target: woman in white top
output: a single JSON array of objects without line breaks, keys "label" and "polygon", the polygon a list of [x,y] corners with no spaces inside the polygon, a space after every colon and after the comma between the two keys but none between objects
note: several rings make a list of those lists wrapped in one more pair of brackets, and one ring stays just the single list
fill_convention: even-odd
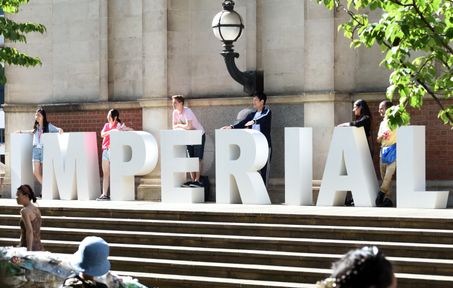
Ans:
[{"label": "woman in white top", "polygon": [[38,108],[35,113],[35,121],[33,125],[33,129],[29,130],[20,130],[19,133],[26,133],[33,134],[33,147],[32,151],[33,171],[34,175],[39,183],[42,184],[42,172],[43,152],[42,135],[45,133],[58,133],[62,134],[64,132],[63,129],[57,127],[48,122],[47,119],[45,110],[42,108]]}]

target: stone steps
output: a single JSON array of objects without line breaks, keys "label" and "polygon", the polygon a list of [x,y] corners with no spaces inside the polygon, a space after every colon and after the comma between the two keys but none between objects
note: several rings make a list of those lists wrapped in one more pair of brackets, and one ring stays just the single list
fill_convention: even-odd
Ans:
[{"label": "stone steps", "polygon": [[[41,207],[43,218],[42,237],[45,248],[51,252],[71,254],[76,251],[79,241],[90,234],[102,237],[110,244],[112,269],[138,278],[146,285],[159,287],[313,287],[315,282],[327,276],[332,262],[351,249],[368,245],[377,245],[394,264],[398,279],[398,287],[453,287],[453,233],[452,220],[447,218],[427,219],[415,217],[390,217],[372,216],[366,217],[311,215],[295,215],[274,213],[240,213],[201,211],[132,210],[104,208],[100,209],[48,207]],[[0,206],[0,246],[17,245],[19,234],[19,207]],[[364,225],[371,220],[372,226]]]},{"label": "stone steps", "polygon": [[[46,239],[80,241],[87,235],[97,235],[103,238],[110,243],[120,243],[177,246],[203,247],[218,248],[247,249],[254,250],[258,245],[263,250],[308,253],[326,253],[331,254],[348,252],[352,247],[361,247],[367,245],[377,245],[387,255],[397,257],[414,257],[444,259],[453,259],[453,245],[449,244],[375,241],[350,240],[336,239],[308,238],[272,237],[252,236],[223,235],[203,234],[171,233],[133,231],[124,231],[69,228],[42,227],[41,231],[41,239]],[[4,231],[9,235],[15,235],[19,236],[19,227],[15,226],[0,226],[0,230]]]},{"label": "stone steps", "polygon": [[[331,226],[321,225],[268,224],[260,223],[241,223],[219,222],[186,221],[131,219],[93,218],[79,217],[64,217],[64,222],[59,216],[43,216],[43,222],[45,227],[55,227],[71,229],[76,229],[82,226],[87,229],[104,229],[107,225],[111,230],[171,233],[206,234],[236,235],[249,236],[307,238],[338,239],[349,239],[353,238],[357,240],[370,241],[384,241],[405,242],[430,243],[434,237],[437,244],[453,244],[453,230],[435,229],[398,228],[378,227]],[[0,225],[16,226],[20,219],[20,215],[8,215],[0,214]]]},{"label": "stone steps", "polygon": [[[313,283],[329,274],[329,269],[321,268],[307,268],[293,267],[273,265],[264,265],[229,263],[174,260],[155,258],[151,259],[141,257],[111,256],[112,270],[117,271],[124,271],[119,274],[129,274],[140,278],[141,282],[148,285],[158,285],[155,283],[166,283],[159,287],[196,287],[180,284],[187,280],[194,285],[200,285],[208,279],[220,285],[211,287],[315,287],[311,284],[304,284],[304,282]],[[449,277],[451,271],[444,275],[427,275],[411,273],[397,273],[399,283],[399,287],[450,287],[453,277]],[[44,241],[45,246],[55,248],[59,246],[68,248],[72,251],[77,250],[78,242],[62,242],[53,244],[59,244],[54,247],[51,244],[57,241]],[[443,260],[427,259],[418,259],[420,266],[416,269],[438,265]],[[397,271],[401,272],[398,267],[414,260],[408,259],[400,259],[389,257],[395,265]],[[163,279],[155,279],[169,271],[178,275],[175,282],[174,274],[168,275]],[[315,259],[319,259],[327,255],[298,255],[298,257],[311,257]],[[0,239],[0,246],[5,243],[16,239]],[[111,243],[113,255],[118,245]],[[338,259],[341,255],[333,255],[332,260]],[[432,269],[425,272],[440,272]],[[217,283],[222,279],[228,283]],[[139,247],[143,250],[150,247]],[[210,277],[206,275],[214,275],[217,277]],[[210,253],[219,253],[214,250]],[[254,285],[266,285],[264,286],[252,286]],[[214,257],[211,261],[218,259]],[[265,279],[273,279],[271,281]]]},{"label": "stone steps", "polygon": [[[302,267],[323,268],[330,267],[332,262],[337,260],[343,255],[341,254],[304,253],[272,251],[212,248],[198,247],[187,247],[144,245],[126,244],[110,243],[111,255],[115,255],[119,257],[131,257],[156,259],[179,260],[205,262],[215,262],[249,264],[263,264],[293,267]],[[389,257],[398,272],[407,273],[435,274],[448,276],[453,274],[453,260],[422,258],[398,257]],[[43,240],[46,249],[52,251],[59,253],[65,253],[69,254],[76,250],[79,242],[75,241],[55,241]],[[18,241],[14,238],[0,238],[0,246],[10,246]]]},{"label": "stone steps", "polygon": [[189,288],[204,287],[227,288],[260,288],[267,287],[290,288],[315,288],[315,284],[267,281],[263,281],[242,279],[237,279],[214,277],[208,277],[192,276],[168,274],[146,273],[122,271],[117,271],[118,274],[125,275],[129,275],[136,278],[141,279],[142,283],[154,285],[154,287],[177,288],[185,287]]},{"label": "stone steps", "polygon": [[[443,218],[429,218],[405,216],[361,216],[349,215],[341,216],[301,214],[252,213],[253,211],[245,213],[190,211],[143,210],[117,209],[100,209],[95,212],[95,218],[124,219],[139,219],[193,221],[226,222],[235,223],[262,223],[304,225],[349,226],[376,227],[407,228],[424,229],[434,229],[453,230],[453,219],[445,217]],[[85,217],[93,213],[93,208],[50,207],[39,207],[43,216],[69,217]],[[1,212],[2,214],[15,215],[19,215],[19,206],[3,206]],[[375,209],[385,215],[382,211],[394,208],[367,208],[370,209]],[[355,207],[346,207],[350,209],[358,209]]]}]

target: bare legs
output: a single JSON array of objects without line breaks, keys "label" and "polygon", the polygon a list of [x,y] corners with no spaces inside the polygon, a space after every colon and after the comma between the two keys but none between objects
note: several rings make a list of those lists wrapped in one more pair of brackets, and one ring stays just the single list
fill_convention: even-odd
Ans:
[{"label": "bare legs", "polygon": [[102,195],[107,196],[108,196],[108,192],[110,179],[110,161],[108,160],[102,160],[103,179]]},{"label": "bare legs", "polygon": [[199,170],[197,172],[193,172],[189,173],[191,174],[192,181],[200,182],[200,173],[201,175],[200,171],[202,171],[202,160],[199,160]]},{"label": "bare legs", "polygon": [[42,163],[38,161],[33,161],[33,173],[39,183],[42,184]]}]

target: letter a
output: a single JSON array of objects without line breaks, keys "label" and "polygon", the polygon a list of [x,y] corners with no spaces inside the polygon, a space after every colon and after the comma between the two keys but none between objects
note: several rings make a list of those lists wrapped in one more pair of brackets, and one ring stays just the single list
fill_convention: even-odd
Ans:
[{"label": "letter a", "polygon": [[354,127],[335,127],[328,155],[318,198],[317,202],[317,206],[336,206],[343,205],[347,191],[351,191],[356,206],[370,207],[374,206],[374,201],[378,191],[378,184],[376,176],[363,127],[358,128]]}]

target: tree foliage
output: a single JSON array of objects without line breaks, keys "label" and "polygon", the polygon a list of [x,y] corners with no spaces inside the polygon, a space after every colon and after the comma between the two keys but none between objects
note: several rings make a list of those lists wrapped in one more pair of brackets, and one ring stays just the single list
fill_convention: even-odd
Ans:
[{"label": "tree foliage", "polygon": [[[356,48],[361,46],[370,47],[378,44],[384,56],[381,64],[392,72],[389,80],[390,84],[385,94],[389,100],[399,96],[399,106],[387,112],[392,127],[409,124],[410,116],[406,109],[409,106],[421,109],[424,95],[431,96],[440,108],[438,116],[444,123],[453,126],[453,105],[445,104],[446,100],[453,97],[453,47],[452,43],[453,33],[453,0],[315,0],[331,9],[335,9],[346,12],[349,16],[349,22],[340,24],[339,29],[344,31],[344,37],[351,39],[351,46]],[[371,21],[367,13],[377,9],[382,11],[381,17],[375,22]]]},{"label": "tree foliage", "polygon": [[[35,23],[18,23],[5,17],[0,17],[0,33],[4,38],[6,40],[13,42],[19,42],[26,43],[26,34],[32,32],[44,33],[46,29],[44,25]],[[30,56],[23,53],[12,47],[5,46],[0,48],[0,61],[3,65],[0,65],[0,83],[4,84],[6,80],[4,68],[4,64],[26,66],[26,67],[35,66],[42,63],[39,58]],[[30,0],[0,0],[1,8],[5,14],[5,15],[18,13],[20,5],[26,4]]]}]

